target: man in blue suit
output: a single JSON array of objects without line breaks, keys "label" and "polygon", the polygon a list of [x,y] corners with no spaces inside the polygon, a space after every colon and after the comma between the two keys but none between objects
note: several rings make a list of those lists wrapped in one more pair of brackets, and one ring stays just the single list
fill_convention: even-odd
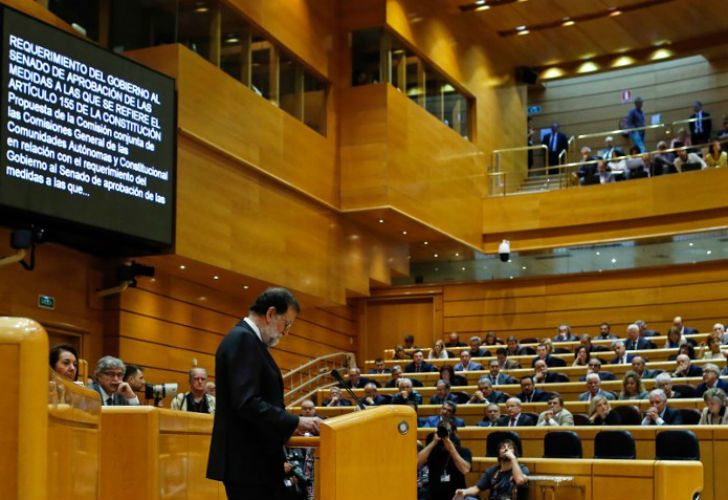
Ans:
[{"label": "man in blue suit", "polygon": [[448,401],[442,404],[441,410],[439,415],[435,415],[427,418],[422,422],[422,427],[428,427],[435,428],[445,421],[449,421],[455,424],[458,428],[466,426],[464,422],[461,418],[456,417],[457,404],[451,401]]},{"label": "man in blue suit", "polygon": [[677,410],[670,408],[667,404],[667,397],[665,393],[662,389],[654,389],[649,394],[649,399],[651,406],[647,411],[644,418],[641,423],[643,425],[682,425],[683,421],[681,413]]},{"label": "man in blue suit", "polygon": [[696,393],[695,397],[702,397],[705,391],[712,388],[719,388],[728,394],[728,382],[720,379],[720,370],[717,365],[710,363],[703,366],[703,383],[699,384],[696,389]]},{"label": "man in blue suit", "polygon": [[472,361],[471,359],[470,350],[463,350],[460,354],[460,358],[461,362],[454,366],[454,371],[482,371],[484,368],[482,364]]},{"label": "man in blue suit", "polygon": [[618,340],[612,343],[612,350],[618,355],[609,363],[614,364],[628,364],[632,362],[633,354],[627,354],[625,345],[623,340]]},{"label": "man in blue suit", "polygon": [[630,324],[627,328],[627,335],[628,337],[625,341],[625,346],[627,351],[640,350],[653,349],[655,346],[649,341],[645,338],[640,336],[640,329],[638,325],[634,324]]},{"label": "man in blue suit", "polygon": [[576,336],[571,333],[570,325],[565,324],[561,324],[558,328],[558,333],[553,339],[554,342],[567,342],[574,341],[578,340]]},{"label": "man in blue suit", "polygon": [[684,326],[682,316],[676,316],[673,320],[673,327],[680,329],[681,336],[698,333],[697,329],[690,327]]}]

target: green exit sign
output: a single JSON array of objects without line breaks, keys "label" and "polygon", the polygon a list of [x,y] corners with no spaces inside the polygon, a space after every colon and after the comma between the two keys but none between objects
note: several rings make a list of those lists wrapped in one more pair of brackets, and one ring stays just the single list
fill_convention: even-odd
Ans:
[{"label": "green exit sign", "polygon": [[55,309],[55,299],[53,296],[43,295],[38,295],[38,307],[51,310]]}]

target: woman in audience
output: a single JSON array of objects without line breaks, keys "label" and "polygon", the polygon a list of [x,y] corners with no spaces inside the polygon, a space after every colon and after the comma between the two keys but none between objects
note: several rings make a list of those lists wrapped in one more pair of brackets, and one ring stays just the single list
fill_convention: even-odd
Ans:
[{"label": "woman in audience", "polygon": [[574,359],[572,366],[587,366],[589,362],[590,358],[590,352],[586,346],[581,345],[577,347],[575,352]]},{"label": "woman in audience", "polygon": [[468,385],[467,380],[464,376],[456,375],[453,366],[449,365],[443,365],[440,369],[440,379],[450,383],[451,387],[462,386]]},{"label": "woman in audience", "polygon": [[78,357],[77,352],[73,346],[64,344],[53,347],[50,351],[49,358],[50,367],[60,376],[74,382],[77,380],[78,374]]},{"label": "woman in audience", "polygon": [[678,348],[687,342],[685,338],[681,333],[680,329],[675,327],[671,327],[667,333],[667,338],[665,344],[665,348]]},{"label": "woman in audience", "polygon": [[406,352],[404,347],[401,345],[396,345],[394,350],[394,354],[393,359],[398,360],[404,360],[409,359],[409,357]]},{"label": "woman in audience", "polygon": [[483,343],[483,345],[490,346],[495,346],[504,343],[498,339],[495,332],[491,331],[490,331],[486,333]]},{"label": "woman in audience", "polygon": [[703,398],[707,406],[703,409],[701,418],[699,422],[700,425],[724,425],[728,424],[728,411],[726,411],[728,400],[724,391],[718,388],[711,388],[704,393]]},{"label": "woman in audience", "polygon": [[721,343],[719,339],[715,336],[711,334],[707,339],[706,344],[708,345],[703,345],[701,351],[702,355],[702,359],[707,360],[721,360],[725,358],[721,350]]},{"label": "woman in audience", "polygon": [[623,380],[623,388],[619,395],[619,400],[645,399],[649,396],[645,390],[640,376],[635,371],[629,371],[625,373]]},{"label": "woman in audience", "polygon": [[725,151],[721,151],[721,143],[716,140],[711,143],[708,149],[708,152],[705,157],[705,160],[709,168],[710,167],[714,167],[718,168],[723,167],[728,167],[728,155]]},{"label": "woman in audience", "polygon": [[444,341],[440,339],[435,342],[433,346],[428,355],[428,359],[447,359],[450,357],[448,352],[445,348]]},{"label": "woman in audience", "polygon": [[590,409],[590,416],[589,418],[593,425],[621,425],[621,418],[618,413],[612,411],[608,400],[603,396],[596,396],[591,400]]},{"label": "woman in audience", "polygon": [[629,150],[630,157],[623,162],[624,174],[626,179],[633,178],[649,177],[649,170],[646,166],[642,152],[638,146],[634,146]]}]

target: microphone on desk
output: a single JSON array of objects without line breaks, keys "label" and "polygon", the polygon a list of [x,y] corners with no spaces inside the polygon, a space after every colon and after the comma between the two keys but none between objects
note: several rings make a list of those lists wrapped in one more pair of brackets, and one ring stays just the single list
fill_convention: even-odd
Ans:
[{"label": "microphone on desk", "polygon": [[347,386],[343,378],[337,369],[333,369],[329,374],[338,382],[340,386],[344,388],[355,401],[360,409],[364,410],[365,406],[362,401],[352,390],[349,386]]}]

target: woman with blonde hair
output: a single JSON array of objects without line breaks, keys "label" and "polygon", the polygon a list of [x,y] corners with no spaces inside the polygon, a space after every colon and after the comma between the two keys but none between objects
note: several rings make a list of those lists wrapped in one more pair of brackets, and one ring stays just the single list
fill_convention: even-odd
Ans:
[{"label": "woman with blonde hair", "polygon": [[623,387],[618,399],[622,400],[647,399],[648,394],[645,390],[640,376],[635,371],[629,371],[625,373],[623,380]]},{"label": "woman with blonde hair", "polygon": [[711,143],[705,156],[705,160],[709,168],[710,167],[714,167],[719,168],[728,166],[728,153],[721,150],[721,143],[716,140]]},{"label": "woman with blonde hair", "polygon": [[621,425],[621,417],[611,409],[609,402],[604,396],[596,396],[591,400],[590,407],[590,414],[589,419],[592,423],[592,425]]},{"label": "woman with blonde hair", "polygon": [[428,355],[428,359],[447,359],[450,357],[448,352],[445,348],[444,340],[438,339],[434,344]]}]

